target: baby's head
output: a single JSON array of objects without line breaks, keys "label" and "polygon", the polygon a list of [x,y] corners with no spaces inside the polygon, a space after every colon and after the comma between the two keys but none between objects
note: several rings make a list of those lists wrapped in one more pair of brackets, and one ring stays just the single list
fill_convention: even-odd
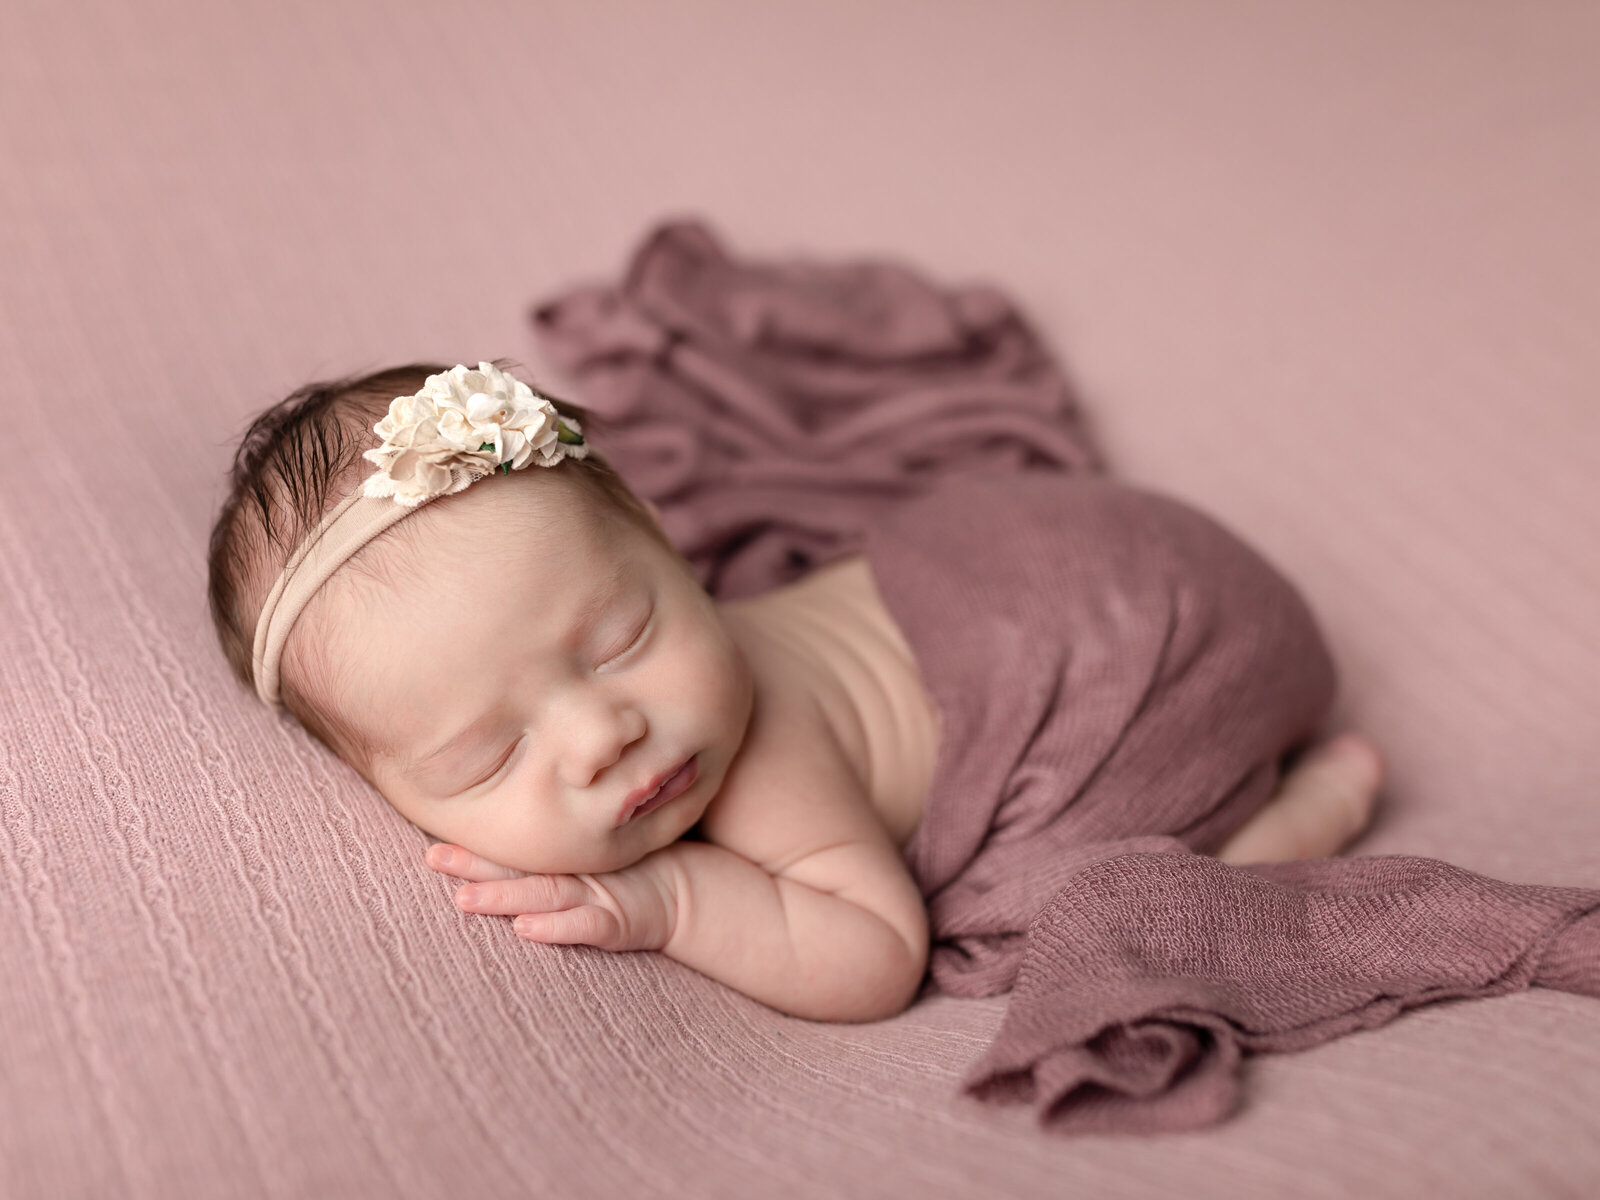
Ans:
[{"label": "baby's head", "polygon": [[[419,394],[452,368],[417,365],[303,387],[254,420],[235,455],[230,491],[212,532],[209,555],[211,612],[226,656],[240,680],[272,696],[272,655],[260,652],[269,625],[278,630],[277,696],[302,725],[358,770],[397,810],[427,832],[510,867],[543,874],[617,870],[676,840],[701,817],[742,744],[754,697],[750,669],[711,598],[648,510],[586,442],[548,466],[511,467],[513,436],[506,434],[505,467],[399,514],[395,500],[359,497],[324,532],[323,545],[360,544],[302,603],[288,587],[257,637],[262,612],[296,549],[375,471],[362,454],[381,444],[373,429],[397,398]],[[619,824],[631,798],[692,758],[694,781],[678,798]],[[557,401],[564,434],[590,427],[586,412]],[[352,525],[362,513],[394,522],[365,542]],[[291,570],[303,591],[315,553]],[[454,368],[470,389],[487,376]],[[514,383],[490,367],[489,383]],[[562,453],[552,436],[547,457]]]}]

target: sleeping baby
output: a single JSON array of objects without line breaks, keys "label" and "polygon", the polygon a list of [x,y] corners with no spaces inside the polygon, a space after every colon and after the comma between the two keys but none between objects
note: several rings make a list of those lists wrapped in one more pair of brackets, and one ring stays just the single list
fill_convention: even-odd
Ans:
[{"label": "sleeping baby", "polygon": [[[891,1017],[912,1003],[927,971],[930,927],[923,897],[902,856],[934,779],[941,719],[902,631],[882,601],[867,555],[853,554],[761,595],[717,603],[665,535],[653,506],[638,499],[585,439],[586,412],[542,395],[497,366],[412,366],[302,388],[255,420],[241,444],[210,544],[210,610],[235,674],[351,764],[401,814],[435,839],[426,864],[465,883],[455,901],[469,912],[513,917],[516,934],[530,941],[661,952],[780,1011],[817,1020],[862,1021]],[[1228,863],[1331,856],[1367,824],[1380,783],[1381,761],[1367,740],[1347,733],[1300,756],[1263,806],[1214,853]]]}]

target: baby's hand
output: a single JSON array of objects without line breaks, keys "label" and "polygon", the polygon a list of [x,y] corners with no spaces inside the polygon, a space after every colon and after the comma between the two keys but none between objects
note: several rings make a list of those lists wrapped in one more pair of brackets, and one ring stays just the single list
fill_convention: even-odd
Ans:
[{"label": "baby's hand", "polygon": [[663,857],[672,847],[664,848],[619,871],[596,874],[523,874],[474,854],[460,846],[440,842],[428,850],[424,859],[433,870],[472,882],[457,891],[455,901],[464,911],[515,916],[513,931],[528,940],[556,944],[585,944],[612,951],[659,950],[671,939],[676,923],[676,893]]}]

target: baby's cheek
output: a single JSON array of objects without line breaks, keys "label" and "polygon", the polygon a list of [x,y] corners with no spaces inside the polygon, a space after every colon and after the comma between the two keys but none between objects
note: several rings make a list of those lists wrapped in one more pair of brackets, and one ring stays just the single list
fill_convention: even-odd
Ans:
[{"label": "baby's cheek", "polygon": [[683,749],[690,750],[716,745],[731,750],[741,732],[738,690],[741,682],[742,665],[728,655],[720,644],[704,637],[682,638],[653,663],[649,687],[651,719],[669,742],[683,741]]},{"label": "baby's cheek", "polygon": [[426,807],[384,794],[389,807],[425,833],[441,841],[459,845],[466,845],[460,835],[460,831],[452,827],[450,822],[438,820],[435,813]]},{"label": "baby's cheek", "polygon": [[741,647],[724,633],[720,638],[712,639],[704,648],[700,659],[702,692],[728,737],[741,737],[748,723],[754,696],[753,671]]}]

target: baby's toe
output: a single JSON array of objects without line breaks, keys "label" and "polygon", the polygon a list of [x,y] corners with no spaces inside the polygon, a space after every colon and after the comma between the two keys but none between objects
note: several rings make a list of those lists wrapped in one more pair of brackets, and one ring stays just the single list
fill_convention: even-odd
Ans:
[{"label": "baby's toe", "polygon": [[1312,757],[1319,759],[1344,782],[1357,790],[1375,794],[1381,786],[1385,775],[1385,766],[1381,753],[1373,742],[1362,735],[1348,731],[1335,737],[1315,750]]},{"label": "baby's toe", "polygon": [[1336,836],[1340,846],[1365,829],[1371,820],[1385,775],[1385,766],[1380,752],[1370,740],[1359,734],[1342,734],[1315,748],[1297,766],[1296,773],[1304,782],[1304,786],[1322,797],[1318,804],[1338,826]]}]

